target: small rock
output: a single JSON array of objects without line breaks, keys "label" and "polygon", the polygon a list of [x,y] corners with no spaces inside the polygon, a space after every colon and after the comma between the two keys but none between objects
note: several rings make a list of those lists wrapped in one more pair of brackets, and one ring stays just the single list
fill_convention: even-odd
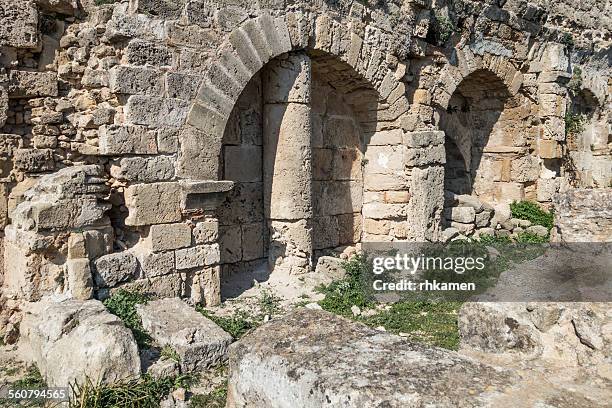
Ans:
[{"label": "small rock", "polygon": [[535,225],[528,227],[526,231],[529,233],[534,234],[541,237],[545,237],[548,236],[549,232],[548,228],[545,227],[540,225]]},{"label": "small rock", "polygon": [[379,326],[374,329],[376,330],[386,332],[386,331],[385,327],[381,326]]},{"label": "small rock", "polygon": [[318,303],[314,302],[305,305],[305,308],[313,310],[322,310],[322,308]]},{"label": "small rock", "polygon": [[172,392],[172,396],[175,400],[184,401],[186,400],[186,390],[183,388],[178,388]]},{"label": "small rock", "polygon": [[351,307],[351,311],[355,317],[361,315],[361,310],[358,306],[354,305]]}]

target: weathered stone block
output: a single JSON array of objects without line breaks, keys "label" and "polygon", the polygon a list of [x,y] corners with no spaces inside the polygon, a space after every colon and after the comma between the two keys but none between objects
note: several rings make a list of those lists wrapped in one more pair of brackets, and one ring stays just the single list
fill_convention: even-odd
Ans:
[{"label": "weathered stone block", "polygon": [[362,173],[362,164],[363,156],[361,152],[358,148],[342,148],[333,151],[333,161],[332,166],[333,172],[332,176],[334,180],[361,180],[363,176]]},{"label": "weathered stone block", "polygon": [[220,254],[221,263],[233,263],[242,260],[242,231],[240,225],[232,225],[228,226],[219,226],[219,244],[221,253]]},{"label": "weathered stone block", "polygon": [[126,225],[147,225],[176,222],[180,221],[182,216],[181,212],[182,194],[178,183],[166,182],[159,183],[130,185],[125,191],[125,204],[129,211],[129,214],[125,221]]},{"label": "weathered stone block", "polygon": [[390,130],[384,130],[375,132],[371,137],[368,143],[365,143],[369,146],[388,145],[397,145],[402,143],[403,132],[399,129],[394,129]]},{"label": "weathered stone block", "polygon": [[49,96],[58,96],[57,74],[50,72],[16,71],[17,70],[11,70],[9,76],[9,80],[8,89],[10,98],[25,98]]},{"label": "weathered stone block", "polygon": [[196,97],[201,80],[201,76],[175,73],[168,73],[166,77],[166,83],[167,93],[170,98],[183,99],[181,100],[191,101]]},{"label": "weathered stone block", "polygon": [[407,146],[412,148],[432,146],[439,145],[444,143],[445,133],[442,131],[413,131],[411,132],[405,132],[403,135],[403,143]]},{"label": "weathered stone block", "polygon": [[154,252],[158,252],[187,247],[191,245],[191,229],[188,224],[180,223],[175,224],[152,225],[149,232],[149,236],[151,243],[151,247]]},{"label": "weathered stone block", "polygon": [[437,145],[437,146],[418,148],[410,148],[406,150],[405,157],[405,163],[409,166],[422,166],[434,164],[444,164],[446,161],[446,154],[444,145]]},{"label": "weathered stone block", "polygon": [[261,146],[239,145],[241,146],[225,146],[224,151],[224,155],[225,169],[224,178],[229,180],[243,182],[258,182],[262,181],[262,150]]},{"label": "weathered stone block", "polygon": [[162,72],[158,70],[149,68],[124,66],[119,65],[110,69],[109,74],[109,84],[111,91],[115,93],[132,95],[133,94],[141,94],[146,95],[161,96],[164,91],[164,84]]},{"label": "weathered stone block", "polygon": [[166,156],[156,156],[154,157],[134,157],[122,159],[120,163],[120,171],[115,176],[118,178],[130,181],[147,182],[166,181],[174,178],[175,170],[175,164],[173,158]]},{"label": "weathered stone block", "polygon": [[138,270],[138,263],[136,257],[130,252],[126,251],[105,255],[94,261],[95,269],[95,279],[96,285],[100,288],[104,288],[116,286],[117,284],[131,279],[137,276]]},{"label": "weathered stone block", "polygon": [[221,151],[221,143],[222,133],[216,137],[213,135],[207,134],[191,126],[185,126],[179,134],[180,149],[180,153],[178,161],[178,173],[181,177],[204,180],[209,179],[218,179],[219,175],[219,154]]},{"label": "weathered stone block", "polygon": [[196,244],[206,244],[216,242],[218,238],[218,231],[219,225],[217,220],[207,220],[197,223],[193,230],[193,236]]},{"label": "weathered stone block", "polygon": [[172,298],[153,301],[137,306],[137,311],[142,321],[144,329],[162,346],[170,346],[178,353],[182,371],[189,372],[207,368],[224,362],[227,358],[227,349],[232,340],[231,336],[210,320],[178,298]]},{"label": "weathered stone block", "polygon": [[266,235],[264,231],[265,227],[263,223],[255,223],[251,224],[245,224],[241,226],[242,232],[242,260],[247,261],[259,259],[263,258],[264,252],[264,240]]},{"label": "weathered stone block", "polygon": [[16,2],[12,0],[1,0],[0,7],[2,18],[2,24],[0,27],[0,45],[5,46],[19,48],[36,48],[38,41],[38,14],[36,6],[34,2],[30,0]]},{"label": "weathered stone block", "polygon": [[172,65],[172,55],[166,46],[155,43],[138,39],[134,39],[128,43],[125,52],[125,56],[127,60],[127,63],[134,65],[149,65],[159,67]]},{"label": "weathered stone block", "polygon": [[[281,399],[289,406],[313,407],[326,405],[352,407],[437,405],[446,407],[474,405],[474,401],[483,401],[481,406],[498,405],[504,398],[491,389],[502,390],[520,380],[516,374],[466,358],[454,352],[410,342],[401,337],[375,330],[324,311],[318,311],[302,308],[272,322],[230,346],[230,376],[228,394],[228,407],[249,406],[272,406]],[[262,377],[270,380],[269,384],[283,384],[282,388],[261,383]],[[399,372],[419,372],[418,376],[393,374]],[[369,392],[354,392],[364,386]],[[475,376],[483,381],[474,383]],[[463,392],[466,386],[472,393]],[[363,373],[376,373],[365,377]]]},{"label": "weathered stone block", "polygon": [[406,218],[408,210],[408,206],[404,204],[392,204],[372,203],[364,204],[363,209],[363,215],[365,218],[369,218],[378,220],[383,219],[391,219]]},{"label": "weathered stone block", "polygon": [[148,15],[142,14],[136,14],[128,13],[125,7],[118,7],[114,13],[112,19],[108,21],[105,34],[109,40],[114,42],[136,37],[143,39],[155,41],[162,41],[164,34],[164,27],[163,20],[153,20]]},{"label": "weathered stone block", "polygon": [[188,113],[189,107],[189,103],[180,99],[162,98],[138,95],[132,95],[128,100],[125,110],[126,119],[129,123],[152,126],[179,127],[184,123]]},{"label": "weathered stone block", "polygon": [[536,158],[529,155],[516,159],[512,161],[511,170],[511,177],[513,181],[524,182],[530,181],[534,181],[538,179],[540,172],[540,161]]},{"label": "weathered stone block", "polygon": [[70,259],[66,261],[66,265],[68,281],[68,288],[73,298],[79,300],[87,300],[93,298],[93,282],[89,258],[82,258],[80,259]]},{"label": "weathered stone block", "polygon": [[470,207],[454,207],[450,208],[445,208],[445,217],[450,220],[462,223],[473,223],[475,220],[475,216],[476,214],[474,208]]},{"label": "weathered stone block", "polygon": [[339,244],[339,231],[338,220],[336,216],[324,216],[322,217],[317,217],[313,218],[313,249],[336,248]]},{"label": "weathered stone block", "polygon": [[140,362],[137,345],[131,332],[118,317],[110,314],[101,302],[96,300],[81,301],[69,300],[58,302],[51,300],[28,304],[20,327],[22,346],[29,350],[27,354],[40,370],[48,385],[52,387],[63,387],[74,382],[83,383],[88,379],[95,378],[102,384],[110,384],[120,380],[134,379],[140,375]]},{"label": "weathered stone block", "polygon": [[49,149],[16,149],[14,153],[14,162],[17,169],[28,172],[40,172],[54,170],[55,164],[53,154],[53,150]]},{"label": "weathered stone block", "polygon": [[99,145],[100,153],[104,155],[139,154],[157,154],[157,143],[156,132],[143,126],[124,125],[101,126],[99,133]]},{"label": "weathered stone block", "polygon": [[141,268],[145,278],[151,278],[168,275],[176,272],[175,263],[175,254],[173,250],[169,252],[155,253],[148,253],[143,255],[141,259]]},{"label": "weathered stone block", "polygon": [[220,253],[219,244],[211,244],[209,245],[198,245],[190,248],[180,249],[175,251],[176,263],[176,269],[180,270],[189,269],[217,264],[220,260]]}]

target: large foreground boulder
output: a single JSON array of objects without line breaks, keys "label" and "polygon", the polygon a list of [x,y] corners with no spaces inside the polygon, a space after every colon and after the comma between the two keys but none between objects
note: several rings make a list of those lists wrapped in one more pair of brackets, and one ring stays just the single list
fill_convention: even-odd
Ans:
[{"label": "large foreground boulder", "polygon": [[118,380],[139,377],[141,368],[137,346],[130,330],[126,328],[118,317],[108,312],[102,303],[96,300],[81,301],[73,300],[56,301],[44,298],[41,302],[27,304],[21,326],[21,351],[24,358],[31,359],[37,366],[49,386],[58,387],[66,387],[75,381],[82,383],[87,377],[94,382],[111,383]]},{"label": "large foreground boulder", "polygon": [[209,319],[178,298],[169,298],[149,302],[146,304],[137,306],[137,310],[146,331],[150,333],[154,340],[162,346],[170,346],[177,352],[183,372],[189,372],[214,366],[224,362],[227,358],[228,347],[232,340],[231,336]]},{"label": "large foreground boulder", "polygon": [[[568,407],[596,406],[582,396],[544,387],[543,382],[538,382],[536,394],[516,372],[485,364],[451,351],[414,343],[402,337],[379,331],[323,311],[300,309],[259,328],[230,347],[230,372],[227,407],[389,407],[478,407],[543,406]],[[551,403],[559,398],[564,402],[561,406]],[[516,404],[524,401],[526,405]]]}]

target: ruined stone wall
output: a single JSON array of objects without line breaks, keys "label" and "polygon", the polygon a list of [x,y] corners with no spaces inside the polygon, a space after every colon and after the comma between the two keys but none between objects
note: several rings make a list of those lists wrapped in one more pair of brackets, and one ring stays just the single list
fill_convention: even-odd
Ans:
[{"label": "ruined stone wall", "polygon": [[[327,191],[351,206],[332,205],[333,213],[319,208],[318,226],[327,240],[318,247],[338,245],[364,240],[439,240],[442,232],[446,151],[445,139],[479,129],[457,144],[462,159],[481,149],[483,160],[473,170],[479,177],[473,192],[489,201],[533,199],[548,207],[554,194],[574,184],[600,188],[610,185],[610,14],[602,2],[571,2],[477,1],[257,1],[119,1],[98,7],[91,3],[1,0],[0,71],[0,218],[6,227],[5,262],[19,262],[10,268],[17,293],[70,293],[69,269],[78,267],[81,278],[90,273],[91,283],[80,281],[100,298],[124,285],[164,296],[182,296],[211,303],[219,301],[219,266],[265,258],[267,242],[258,175],[261,121],[258,73],[274,60],[290,52],[306,53],[313,63],[314,90],[333,88],[326,105],[314,91],[312,147],[316,165],[332,158],[331,176],[317,174],[313,201],[328,204]],[[24,210],[34,207],[32,189],[46,176],[74,166],[77,176],[104,182],[106,190],[72,193],[57,189],[52,212],[89,213],[90,224],[50,224],[36,231],[37,215]],[[470,78],[481,75],[499,88],[475,103],[469,101]],[[30,262],[20,251],[37,243],[45,236],[47,261]],[[326,145],[332,136],[351,136],[347,123],[358,124],[361,140],[358,150],[355,143]],[[567,111],[587,115],[583,129],[568,126]],[[89,230],[103,229],[99,239],[86,246]],[[471,117],[463,126],[444,127],[461,115]],[[342,111],[324,118],[323,105]],[[318,129],[329,137],[318,144]],[[474,108],[463,112],[461,98]]]}]

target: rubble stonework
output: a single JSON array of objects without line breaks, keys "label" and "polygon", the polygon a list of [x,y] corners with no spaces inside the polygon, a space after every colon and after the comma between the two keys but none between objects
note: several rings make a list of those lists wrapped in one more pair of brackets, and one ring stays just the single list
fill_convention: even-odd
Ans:
[{"label": "rubble stonework", "polygon": [[[295,271],[310,272],[319,256],[367,241],[434,241],[485,233],[512,234],[531,227],[514,221],[506,210],[510,201],[528,199],[550,208],[556,194],[574,187],[608,189],[612,180],[610,143],[610,66],[604,56],[610,45],[610,18],[602,2],[590,1],[578,9],[570,2],[462,2],[386,1],[374,4],[356,1],[318,2],[244,2],[228,7],[222,1],[117,1],[104,5],[66,0],[4,1],[0,1],[0,214],[4,267],[0,274],[3,296],[14,302],[2,312],[13,315],[21,300],[37,300],[46,294],[62,293],[82,300],[105,297],[120,288],[136,289],[161,297],[179,297],[210,305],[220,302],[220,276],[269,259],[290,259]],[[0,333],[10,319],[2,315]],[[304,69],[294,70],[297,58]]]}]

